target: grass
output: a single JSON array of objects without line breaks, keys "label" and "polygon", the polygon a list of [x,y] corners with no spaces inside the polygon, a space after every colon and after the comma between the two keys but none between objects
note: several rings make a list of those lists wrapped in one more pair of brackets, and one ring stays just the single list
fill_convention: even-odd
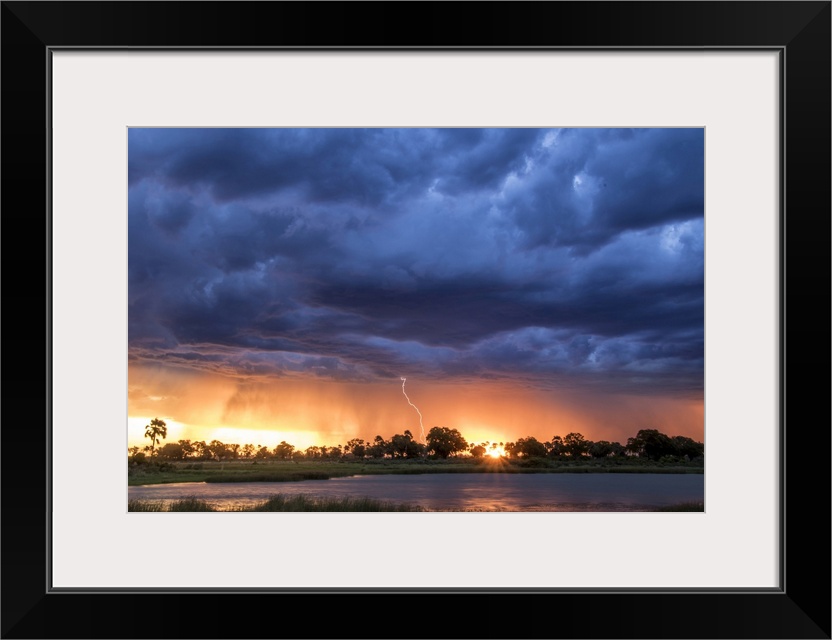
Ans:
[{"label": "grass", "polygon": [[190,497],[170,502],[167,506],[167,511],[172,512],[208,512],[217,511],[210,504],[203,500],[193,497]]},{"label": "grass", "polygon": [[704,512],[704,502],[692,501],[690,502],[685,502],[656,508],[654,511],[659,512]]},{"label": "grass", "polygon": [[184,512],[217,511],[210,504],[203,500],[193,497],[190,497],[170,502],[133,499],[128,501],[128,512]]},{"label": "grass", "polygon": [[[277,494],[250,507],[242,507],[229,510],[239,512],[421,512],[426,510],[417,505],[387,502],[367,497],[331,497]],[[215,512],[219,510],[204,500],[193,497],[189,497],[170,502],[146,500],[129,500],[128,505],[128,512]],[[704,502],[693,501],[655,508],[654,512],[704,512]]]},{"label": "grass", "polygon": [[266,471],[258,473],[251,473],[231,475],[210,475],[206,477],[205,482],[219,483],[242,482],[285,482],[309,480],[324,480],[336,477],[347,477],[355,474],[349,471],[345,472],[305,471],[299,470],[295,471],[291,470],[278,470],[274,471]]},{"label": "grass", "polygon": [[167,511],[166,505],[162,502],[158,501],[153,501],[133,499],[128,501],[128,512],[158,512]]},{"label": "grass", "polygon": [[538,460],[521,461],[457,459],[441,460],[395,460],[386,459],[358,461],[272,461],[255,463],[248,461],[189,463],[168,463],[161,470],[150,466],[129,468],[128,481],[129,486],[186,482],[288,482],[308,480],[318,480],[359,475],[409,475],[443,473],[687,473],[702,474],[703,468],[684,464],[672,465],[622,459],[598,461]]},{"label": "grass", "polygon": [[[230,510],[240,512],[413,512],[424,511],[421,507],[415,505],[391,503],[365,497],[343,497],[343,498],[277,494],[266,500],[251,507],[243,507]],[[128,512],[218,512],[209,502],[193,497],[170,502],[143,500],[128,500]]]},{"label": "grass", "polygon": [[249,509],[240,509],[244,511],[269,512],[407,512],[424,511],[421,507],[415,505],[391,503],[365,497],[321,497],[301,495],[294,495],[290,496],[279,494]]}]

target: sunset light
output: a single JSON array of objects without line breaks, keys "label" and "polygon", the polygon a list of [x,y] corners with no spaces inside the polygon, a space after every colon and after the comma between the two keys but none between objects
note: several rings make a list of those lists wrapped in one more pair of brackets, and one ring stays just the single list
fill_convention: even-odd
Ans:
[{"label": "sunset light", "polygon": [[159,483],[177,482],[178,464],[193,482],[230,482],[228,473],[285,483],[407,469],[414,476],[454,463],[466,465],[452,472],[517,468],[526,474],[561,466],[597,468],[667,464],[693,465],[698,474],[704,459],[704,138],[703,128],[204,128],[128,128],[128,444],[136,484],[157,470]]},{"label": "sunset light", "polygon": [[[128,447],[133,446],[143,446],[149,443],[145,436],[145,431],[154,416],[142,417],[134,417],[132,416],[128,418]],[[167,439],[175,441],[181,438],[190,437],[187,427],[181,423],[173,420],[169,418],[165,418],[167,429]]]}]

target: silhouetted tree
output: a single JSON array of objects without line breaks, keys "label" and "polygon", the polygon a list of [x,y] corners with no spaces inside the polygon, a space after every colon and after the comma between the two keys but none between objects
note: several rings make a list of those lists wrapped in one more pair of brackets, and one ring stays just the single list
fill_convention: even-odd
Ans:
[{"label": "silhouetted tree", "polygon": [[265,460],[271,458],[271,453],[267,446],[259,446],[256,452],[254,455],[255,459],[260,460]]},{"label": "silhouetted tree", "polygon": [[229,458],[231,454],[228,446],[220,441],[215,439],[210,442],[206,447],[209,453],[209,459],[213,459],[219,461]]},{"label": "silhouetted tree", "polygon": [[461,433],[456,429],[435,426],[431,428],[426,437],[427,443],[427,450],[437,456],[444,459],[453,454],[467,450],[467,443]]},{"label": "silhouetted tree", "polygon": [[677,455],[681,457],[686,457],[690,460],[694,460],[704,456],[704,444],[687,437],[681,436],[674,436],[671,439]]},{"label": "silhouetted tree", "polygon": [[392,437],[388,446],[388,450],[392,458],[412,458],[419,457],[423,452],[422,445],[415,441],[410,430],[405,430],[404,434],[397,434]]},{"label": "silhouetted tree", "polygon": [[565,445],[561,436],[555,435],[550,442],[545,443],[547,448],[549,457],[558,458],[566,454]]},{"label": "silhouetted tree", "polygon": [[374,458],[383,458],[388,452],[389,443],[384,440],[380,435],[376,435],[372,444],[367,449],[367,454]]},{"label": "silhouetted tree", "polygon": [[514,455],[518,457],[545,457],[547,452],[545,445],[533,437],[527,437],[518,439],[513,449]]},{"label": "silhouetted tree", "polygon": [[619,454],[624,450],[620,443],[602,440],[602,441],[593,442],[589,447],[588,454],[594,458],[604,458]]},{"label": "silhouetted tree", "polygon": [[192,443],[193,451],[193,457],[199,460],[206,460],[210,459],[210,451],[207,445],[204,441],[195,441]]},{"label": "silhouetted tree", "polygon": [[190,440],[184,439],[178,441],[178,444],[182,447],[183,455],[183,459],[190,458],[195,454],[195,450],[193,445]]},{"label": "silhouetted tree", "polygon": [[666,435],[655,429],[645,429],[638,431],[635,437],[629,438],[626,447],[627,451],[640,457],[645,457],[651,460],[657,461],[661,458],[668,455],[674,455],[676,451],[673,441]]},{"label": "silhouetted tree", "polygon": [[578,458],[584,456],[588,451],[592,443],[586,440],[582,434],[575,432],[571,432],[564,437],[563,442],[565,452],[572,458]]},{"label": "silhouetted tree", "polygon": [[155,456],[155,446],[158,439],[165,439],[167,434],[166,423],[158,418],[154,418],[149,425],[146,425],[145,437],[150,438],[151,440],[151,456]]},{"label": "silhouetted tree", "polygon": [[363,439],[355,438],[348,441],[345,446],[345,451],[350,453],[357,458],[363,458],[366,454],[366,443]]},{"label": "silhouetted tree", "polygon": [[165,459],[178,461],[184,459],[184,452],[181,444],[177,443],[168,443],[158,449],[158,456]]},{"label": "silhouetted tree", "polygon": [[145,453],[141,451],[138,446],[133,446],[128,449],[129,457],[129,462],[138,465],[146,463],[147,457]]},{"label": "silhouetted tree", "polygon": [[273,453],[275,458],[282,460],[287,460],[291,458],[294,451],[295,447],[285,441],[281,441],[275,448]]},{"label": "silhouetted tree", "polygon": [[487,451],[485,447],[481,445],[475,445],[470,448],[470,452],[472,456],[477,459],[483,458]]}]

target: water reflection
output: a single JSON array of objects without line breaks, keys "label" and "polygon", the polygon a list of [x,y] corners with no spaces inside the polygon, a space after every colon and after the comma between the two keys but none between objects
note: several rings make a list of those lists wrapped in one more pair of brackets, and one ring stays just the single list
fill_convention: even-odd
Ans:
[{"label": "water reflection", "polygon": [[365,496],[389,502],[417,504],[430,511],[640,511],[683,502],[704,500],[704,476],[700,474],[494,474],[448,474],[359,476],[313,481],[272,483],[264,482],[238,483],[183,483],[129,487],[128,499],[172,500],[193,496],[206,500],[220,510],[254,505],[277,493],[291,495],[300,494],[332,497]]}]

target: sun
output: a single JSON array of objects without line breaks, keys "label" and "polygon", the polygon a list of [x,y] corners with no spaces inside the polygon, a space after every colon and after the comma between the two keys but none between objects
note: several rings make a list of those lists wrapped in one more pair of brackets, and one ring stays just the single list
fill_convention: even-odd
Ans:
[{"label": "sun", "polygon": [[503,446],[494,446],[493,444],[487,448],[486,456],[487,456],[493,459],[498,459],[506,456],[506,452]]}]

